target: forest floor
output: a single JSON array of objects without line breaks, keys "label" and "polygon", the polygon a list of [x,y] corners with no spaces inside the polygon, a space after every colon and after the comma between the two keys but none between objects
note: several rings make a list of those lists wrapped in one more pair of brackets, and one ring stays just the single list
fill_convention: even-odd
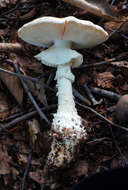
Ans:
[{"label": "forest floor", "polygon": [[[9,189],[14,190],[22,190],[51,189],[56,190],[61,188],[63,190],[69,189],[84,177],[101,171],[127,165],[128,159],[128,136],[127,127],[128,121],[127,117],[122,119],[116,118],[116,106],[120,96],[128,93],[128,22],[123,23],[108,20],[100,16],[98,17],[91,13],[85,12],[60,0],[44,0],[43,2],[40,0],[35,2],[13,3],[0,9],[0,69],[8,70],[14,73],[16,64],[21,74],[35,78],[40,82],[47,84],[46,88],[38,83],[35,83],[31,80],[23,80],[27,86],[27,91],[22,85],[19,78],[9,73],[0,71],[0,189],[5,190]],[[80,19],[89,20],[101,26],[109,33],[110,37],[107,41],[102,44],[90,49],[77,50],[83,55],[84,59],[83,66],[72,70],[75,76],[75,81],[72,87],[80,93],[75,95],[75,99],[81,104],[76,106],[79,114],[85,121],[88,135],[88,139],[80,148],[79,154],[76,160],[67,168],[59,170],[53,172],[45,171],[44,168],[48,153],[50,150],[50,144],[51,140],[48,134],[50,126],[45,120],[40,118],[28,96],[28,91],[30,91],[40,108],[42,108],[48,120],[52,123],[53,114],[57,111],[57,100],[56,93],[48,88],[56,89],[56,82],[54,79],[55,73],[55,69],[43,65],[33,57],[43,49],[38,47],[33,46],[24,42],[18,37],[17,32],[22,25],[35,19],[42,16],[52,16],[59,17],[74,16]],[[128,20],[128,2],[123,0],[115,0],[111,8],[119,16]],[[99,104],[93,105],[87,94],[87,92],[83,86],[85,83],[88,87]],[[101,88],[96,94],[95,87]],[[106,94],[101,90],[106,90]],[[14,42],[17,46],[13,46]],[[107,92],[111,92],[109,96]],[[115,92],[115,96],[111,95]]]}]

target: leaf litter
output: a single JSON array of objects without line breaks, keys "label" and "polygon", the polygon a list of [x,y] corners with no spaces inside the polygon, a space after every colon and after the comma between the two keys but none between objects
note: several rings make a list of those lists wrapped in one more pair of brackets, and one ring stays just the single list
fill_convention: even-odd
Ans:
[{"label": "leaf litter", "polygon": [[[127,77],[127,69],[128,55],[127,50],[128,46],[127,35],[127,22],[117,22],[121,20],[126,21],[128,17],[127,13],[128,7],[123,0],[121,2],[118,0],[110,7],[110,2],[106,1],[80,0],[71,0],[76,3],[72,7],[70,0],[56,0],[53,2],[49,0],[40,1],[26,0],[22,0],[18,5],[16,1],[0,1],[1,14],[5,15],[6,24],[2,21],[0,25],[1,42],[16,43],[20,43],[23,49],[22,53],[16,52],[13,55],[9,52],[1,52],[0,61],[2,60],[0,67],[4,67],[9,70],[15,72],[14,68],[5,60],[9,59],[18,64],[19,68],[23,75],[28,75],[36,78],[44,82],[48,81],[49,74],[45,74],[51,72],[50,68],[43,66],[33,58],[42,49],[30,45],[20,40],[17,36],[17,31],[23,24],[29,20],[48,15],[59,17],[75,15],[80,10],[78,5],[81,1],[86,7],[80,7],[86,11],[76,17],[92,21],[104,27],[112,36],[108,41],[92,49],[80,50],[83,54],[85,59],[83,64],[93,64],[93,67],[87,68],[80,70],[73,70],[76,77],[74,86],[84,97],[88,97],[81,85],[86,82],[89,88],[92,86],[96,87],[100,86],[103,89],[116,92],[120,95],[127,93],[128,80]],[[80,179],[93,173],[99,172],[103,169],[107,169],[124,165],[124,161],[122,155],[127,159],[128,149],[128,142],[127,133],[121,130],[117,132],[115,127],[113,132],[118,145],[118,149],[113,145],[114,139],[113,139],[109,125],[90,112],[78,106],[77,108],[82,118],[86,120],[88,124],[87,128],[89,136],[88,142],[84,144],[80,148],[80,154],[75,162],[67,169],[51,173],[44,170],[47,155],[50,150],[50,145],[51,141],[49,133],[50,128],[46,123],[41,121],[38,115],[34,116],[31,120],[23,121],[16,124],[15,127],[8,131],[1,132],[0,137],[0,170],[2,179],[0,186],[1,189],[20,189],[26,169],[27,173],[24,183],[26,189],[48,188],[57,190],[61,188],[63,190],[69,188]],[[6,119],[13,113],[21,112],[28,113],[34,110],[30,103],[29,98],[25,95],[24,90],[19,81],[19,79],[11,75],[0,72],[0,118],[0,127],[6,125]],[[40,107],[57,103],[57,99],[54,93],[47,90],[42,86],[36,84],[30,81],[28,85]],[[111,121],[118,123],[114,117],[114,106],[116,106],[116,102],[104,97],[102,104],[94,107],[94,110],[108,118]],[[45,113],[51,121],[56,109],[54,108]],[[31,148],[33,148],[32,158],[28,168],[27,168],[29,153]],[[49,84],[54,90],[56,84],[53,79]],[[116,58],[116,61],[108,63],[108,59]],[[28,14],[31,10],[30,6],[34,7],[34,13]],[[94,63],[103,62],[105,63],[98,66]],[[94,95],[97,99],[101,99],[100,95]],[[116,12],[119,17],[117,17],[112,13]],[[125,10],[122,9],[123,5],[126,5]],[[10,116],[9,121],[13,121]],[[19,5],[20,9],[16,9]],[[122,153],[120,155],[119,148]]]}]

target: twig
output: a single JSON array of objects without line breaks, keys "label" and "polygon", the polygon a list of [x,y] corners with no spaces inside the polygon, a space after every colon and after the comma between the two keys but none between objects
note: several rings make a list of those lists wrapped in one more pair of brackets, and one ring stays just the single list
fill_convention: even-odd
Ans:
[{"label": "twig", "polygon": [[0,15],[0,18],[8,14],[13,12],[14,11],[18,9],[19,4],[17,4],[14,8],[10,9],[9,10],[5,12]]},{"label": "twig", "polygon": [[111,139],[107,137],[103,137],[101,138],[96,138],[87,142],[86,144],[89,145],[94,145],[102,142],[106,140],[110,140]]},{"label": "twig", "polygon": [[95,98],[86,84],[82,85],[85,90],[93,105],[93,106],[101,104],[103,100],[102,99],[98,101],[95,99]]},{"label": "twig", "polygon": [[40,3],[36,5],[31,5],[28,7],[22,7],[18,6],[20,5],[18,2],[17,4],[14,8],[10,9],[7,11],[1,14],[0,17],[3,17],[10,13],[11,13],[17,10],[25,10],[34,8],[38,7],[36,8],[41,7],[42,3]]},{"label": "twig", "polygon": [[19,43],[0,43],[0,51],[11,52],[19,52],[20,50],[20,53],[23,49],[22,45]]},{"label": "twig", "polygon": [[127,165],[128,163],[127,159],[126,158],[123,154],[119,146],[115,137],[113,133],[113,131],[110,125],[110,129],[113,140],[114,143],[116,148],[121,156],[122,159],[125,165]]},{"label": "twig", "polygon": [[110,6],[111,8],[112,6],[115,2],[117,0],[112,0]]},{"label": "twig", "polygon": [[91,64],[86,64],[85,66],[85,64],[75,68],[75,69],[79,69],[88,68],[99,66],[105,64],[107,64],[114,61],[117,61],[117,58],[113,58],[111,59],[110,59],[106,61],[102,61],[97,63]]},{"label": "twig", "polygon": [[19,17],[21,21],[27,22],[27,20],[31,19],[36,15],[37,11],[37,9],[36,8],[32,8],[29,12],[24,15],[22,15]]},{"label": "twig", "polygon": [[84,10],[86,10],[91,13],[101,17],[102,15],[105,19],[110,20],[117,21],[117,20],[112,14],[112,12],[110,15],[111,10],[108,5],[107,1],[104,1],[105,6],[109,13],[102,11],[101,7],[102,5],[99,6],[99,7],[94,4],[95,5],[93,5],[87,1],[81,0],[63,0],[63,1],[72,5],[76,7],[80,8]]},{"label": "twig", "polygon": [[117,93],[102,89],[95,87],[91,87],[90,90],[94,93],[98,95],[99,95],[109,98],[113,100],[118,101],[121,96],[118,94]]},{"label": "twig", "polygon": [[82,107],[92,112],[98,116],[98,117],[106,122],[112,126],[119,128],[128,132],[128,128],[126,128],[120,125],[114,123],[109,120],[100,114],[90,107],[89,107],[85,105],[80,104],[79,102],[75,101],[77,105],[78,104],[81,108]]},{"label": "twig", "polygon": [[53,72],[51,72],[46,83],[48,86],[50,85],[55,75],[55,74],[54,70]]},{"label": "twig", "polygon": [[[119,31],[124,24],[128,22],[128,20],[125,21],[121,23],[123,24],[119,25],[115,30],[110,29],[112,30],[110,31],[114,31],[110,34],[109,38],[116,33],[120,33],[118,34],[122,35]],[[128,36],[126,36],[126,39],[128,39]],[[123,37],[124,37],[124,36],[123,35]]]},{"label": "twig", "polygon": [[73,89],[73,93],[75,97],[76,97],[81,101],[88,105],[91,105],[90,101],[79,93],[74,87]]},{"label": "twig", "polygon": [[[12,127],[21,122],[23,122],[27,120],[32,118],[33,117],[37,115],[37,111],[36,110],[31,112],[30,112],[23,115],[19,117],[18,117],[12,121],[4,124],[0,124],[0,132],[2,132],[6,130],[12,129]],[[57,107],[56,105],[49,105],[51,106],[46,106],[43,108],[41,108],[42,111],[46,111]]]},{"label": "twig", "polygon": [[[50,122],[43,112],[42,112],[40,108],[36,102],[33,96],[32,95],[32,94],[26,84],[24,80],[22,79],[24,78],[19,77],[19,78],[24,89],[26,93],[30,99],[31,102],[37,111],[41,119],[44,120],[49,124],[50,124]],[[17,64],[13,64],[14,67],[17,73],[20,73],[18,68]]]},{"label": "twig", "polygon": [[[20,77],[24,79],[25,80],[29,80],[35,82],[33,83],[37,83],[54,92],[55,94],[56,92],[56,90],[50,87],[46,84],[42,82],[41,83],[38,79],[28,76],[26,76],[22,74],[12,72],[8,70],[6,70],[2,68],[0,68],[0,71],[3,72],[10,74],[19,78]],[[81,100],[90,105],[91,105],[89,101],[90,100],[88,100],[84,97],[81,95],[80,96],[80,92],[78,96],[78,91],[77,93],[74,89],[74,96],[75,96],[79,98],[81,98]],[[10,60],[9,62],[12,64],[14,63]],[[6,61],[8,61],[7,59]]]},{"label": "twig", "polygon": [[24,113],[25,112],[21,112],[13,114],[2,120],[2,121],[7,122],[8,121],[16,118],[23,115]]},{"label": "twig", "polygon": [[24,174],[22,179],[21,190],[24,190],[25,188],[25,184],[27,176],[28,175],[31,162],[32,158],[33,149],[30,149],[29,155],[28,158],[27,163]]},{"label": "twig", "polygon": [[13,75],[19,78],[20,77],[24,79],[25,80],[29,80],[35,82],[33,83],[37,83],[52,91],[55,92],[55,90],[44,83],[39,81],[38,79],[28,76],[26,76],[22,74],[15,73],[8,70],[6,70],[2,68],[0,68],[0,71],[3,72]]}]

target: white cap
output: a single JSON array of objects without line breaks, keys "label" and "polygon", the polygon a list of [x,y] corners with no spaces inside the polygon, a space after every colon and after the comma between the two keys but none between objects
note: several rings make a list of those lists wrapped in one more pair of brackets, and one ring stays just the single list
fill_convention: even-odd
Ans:
[{"label": "white cap", "polygon": [[72,16],[68,16],[70,17],[61,18],[51,17],[45,17],[39,18],[22,26],[19,30],[18,33],[21,38],[25,41],[31,44],[42,47],[48,47],[52,45],[56,40],[63,40],[71,42],[71,48],[76,48],[76,49],[93,47],[105,41],[108,37],[108,33],[101,27],[92,23],[93,22],[88,21],[80,20]]}]

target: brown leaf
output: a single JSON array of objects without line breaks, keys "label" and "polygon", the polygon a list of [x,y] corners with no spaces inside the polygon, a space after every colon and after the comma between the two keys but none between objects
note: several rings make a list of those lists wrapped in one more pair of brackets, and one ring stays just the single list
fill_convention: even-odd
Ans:
[{"label": "brown leaf", "polygon": [[16,4],[17,0],[0,0],[0,8],[6,7],[10,7],[12,5]]},{"label": "brown leaf", "polygon": [[9,174],[11,172],[10,168],[11,169],[9,165],[10,160],[11,162],[11,157],[9,156],[5,147],[6,146],[4,146],[0,144],[0,174],[5,175],[5,174]]},{"label": "brown leaf", "polygon": [[128,19],[127,17],[126,21],[122,19],[122,22],[120,23],[115,22],[111,21],[106,22],[104,25],[105,30],[110,34],[113,34],[109,36],[112,38],[110,39],[115,39],[120,38],[120,35],[124,35],[122,34],[127,35],[128,35]]},{"label": "brown leaf", "polygon": [[10,109],[10,104],[9,103],[11,102],[8,101],[8,97],[4,92],[0,92],[0,121],[2,121],[9,116],[10,112],[9,107]]},{"label": "brown leaf", "polygon": [[[43,69],[42,64],[33,63],[35,62],[29,60],[29,62],[27,59],[20,56],[16,54],[11,54],[11,58],[15,63],[19,63],[21,69],[24,74],[32,75],[30,74],[33,73],[34,75],[34,76],[38,74],[43,74]],[[34,96],[36,96],[39,101],[45,105],[47,105],[47,101],[45,91],[44,86],[36,83],[35,85],[32,81],[26,80],[26,82],[28,86],[28,87]],[[44,82],[43,76],[39,81],[42,82]]]},{"label": "brown leaf", "polygon": [[[18,78],[14,76],[4,72],[0,72],[0,78],[7,87],[11,93],[15,98],[20,105],[22,104],[23,98],[23,89]],[[2,64],[4,65],[0,67],[3,67],[1,68],[14,72],[13,68],[10,66],[6,64]]]},{"label": "brown leaf", "polygon": [[9,114],[9,108],[7,102],[3,100],[0,100],[0,119],[4,120]]},{"label": "brown leaf", "polygon": [[33,9],[29,11],[29,12],[24,15],[20,16],[20,20],[25,22],[26,20],[26,22],[31,19],[36,15],[37,11],[36,7],[35,9],[34,7]]},{"label": "brown leaf", "polygon": [[124,61],[111,62],[110,64],[114,66],[113,67],[121,68],[120,69],[122,74],[127,77],[128,75],[128,61],[122,60]]},{"label": "brown leaf", "polygon": [[108,20],[119,21],[114,15],[112,11],[109,6],[109,5],[106,0],[62,0],[68,3],[70,3],[70,4],[82,9],[87,11],[98,16],[100,16]]},{"label": "brown leaf", "polygon": [[114,76],[111,72],[105,72],[97,74],[96,78],[95,76],[95,81],[98,87],[99,86],[103,88],[111,88],[112,87],[112,83],[115,77]]},{"label": "brown leaf", "polygon": [[[45,105],[46,106],[47,105],[47,101],[45,91],[44,86],[39,84],[35,84],[31,81],[27,81],[27,84],[33,95],[37,97],[39,101]],[[43,82],[45,80],[41,79],[38,81],[42,82],[41,81]]]},{"label": "brown leaf", "polygon": [[121,67],[126,68],[128,69],[128,61],[120,61],[116,62],[113,62],[109,63],[115,66],[123,68]]},{"label": "brown leaf", "polygon": [[88,164],[85,160],[81,160],[78,164],[74,170],[75,175],[79,176],[83,175],[87,175],[88,173]]},{"label": "brown leaf", "polygon": [[35,144],[37,140],[37,136],[40,132],[39,124],[37,120],[35,119],[31,120],[33,121],[28,121],[29,136],[30,143],[30,147],[35,147]]},{"label": "brown leaf", "polygon": [[88,170],[89,166],[87,162],[84,160],[80,160],[78,164],[77,163],[76,167],[73,168],[75,169],[69,169],[68,173],[65,175],[69,177],[67,178],[71,178],[74,179],[72,178],[76,179],[76,177],[79,177],[85,175],[85,176],[88,175]]},{"label": "brown leaf", "polygon": [[5,36],[8,32],[9,31],[8,27],[5,29],[0,29],[0,36]]},{"label": "brown leaf", "polygon": [[43,170],[38,169],[37,171],[33,172],[29,172],[29,177],[35,181],[40,184],[43,184],[44,182],[44,177]]}]

